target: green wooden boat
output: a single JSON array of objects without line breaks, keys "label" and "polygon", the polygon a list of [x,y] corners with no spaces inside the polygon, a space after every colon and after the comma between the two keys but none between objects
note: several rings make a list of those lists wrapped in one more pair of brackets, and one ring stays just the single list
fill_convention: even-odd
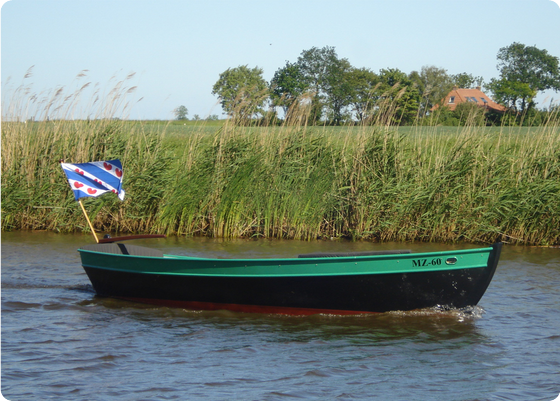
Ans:
[{"label": "green wooden boat", "polygon": [[307,254],[285,259],[215,259],[163,254],[159,250],[120,243],[100,243],[83,246],[79,250],[83,266],[97,294],[139,302],[198,310],[216,310],[221,309],[248,312],[306,315],[319,313],[336,314],[360,314],[400,310],[405,311],[429,307],[460,308],[476,305],[484,294],[495,272],[503,244],[497,243],[489,247],[440,252],[412,253],[408,250],[373,252],[318,254]]}]

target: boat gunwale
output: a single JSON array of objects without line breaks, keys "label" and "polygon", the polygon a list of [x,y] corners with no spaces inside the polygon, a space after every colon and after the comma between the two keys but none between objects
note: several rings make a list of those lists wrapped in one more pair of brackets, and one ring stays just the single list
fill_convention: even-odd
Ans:
[{"label": "boat gunwale", "polygon": [[424,252],[419,253],[367,255],[363,256],[348,256],[305,258],[224,258],[210,258],[189,256],[185,255],[165,254],[162,256],[152,256],[132,255],[102,252],[82,249],[79,247],[78,252],[88,253],[102,255],[112,255],[121,257],[147,259],[163,260],[186,260],[223,263],[231,262],[233,263],[242,262],[249,262],[253,264],[258,262],[269,263],[277,261],[288,262],[297,262],[303,264],[309,264],[317,261],[330,262],[334,261],[339,262],[357,260],[364,261],[368,260],[403,259],[414,259],[420,257],[435,257],[458,253],[464,254],[483,253],[492,252],[492,247],[474,248],[444,251]]},{"label": "boat gunwale", "polygon": [[448,266],[444,267],[419,270],[409,270],[369,272],[345,272],[331,273],[321,272],[313,274],[309,273],[294,273],[276,274],[272,273],[260,274],[228,274],[219,272],[217,273],[204,273],[182,272],[150,271],[132,271],[116,268],[95,266],[95,265],[82,264],[83,267],[87,267],[93,269],[107,270],[112,271],[127,272],[135,274],[150,275],[161,275],[182,276],[205,277],[240,278],[259,278],[306,277],[321,277],[344,276],[363,276],[401,274],[419,274],[436,272],[464,270],[479,269],[486,269],[489,265],[467,266],[458,267]]},{"label": "boat gunwale", "polygon": [[89,268],[116,271],[130,271],[138,274],[190,276],[205,277],[244,277],[248,278],[261,277],[296,277],[347,276],[397,274],[410,274],[440,271],[454,271],[464,269],[486,269],[491,264],[493,247],[486,248],[474,248],[463,250],[442,251],[421,253],[357,256],[309,258],[286,258],[280,259],[276,258],[260,259],[232,259],[202,258],[174,255],[170,257],[146,256],[109,253],[86,250],[79,250],[82,252],[107,257],[127,258],[131,260],[137,259],[147,261],[203,262],[207,264],[215,263],[221,266],[205,267],[209,269],[215,268],[220,269],[238,268],[242,266],[227,266],[228,263],[241,265],[245,263],[245,267],[258,267],[269,268],[286,265],[303,265],[307,266],[348,263],[360,264],[370,262],[393,261],[410,261],[416,259],[424,259],[455,256],[459,254],[465,255],[474,254],[488,255],[488,259],[479,264],[460,265],[432,265],[413,268],[402,265],[402,268],[394,269],[347,271],[328,272],[324,271],[315,272],[287,273],[233,273],[221,271],[211,272],[191,271],[180,271],[150,270],[134,271],[117,267],[93,265],[82,261],[82,265]]}]

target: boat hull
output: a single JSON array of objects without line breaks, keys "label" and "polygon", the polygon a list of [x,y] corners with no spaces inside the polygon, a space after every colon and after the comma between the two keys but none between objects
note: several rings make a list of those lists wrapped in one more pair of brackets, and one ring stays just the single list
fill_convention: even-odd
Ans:
[{"label": "boat hull", "polygon": [[[492,247],[458,252],[419,254],[271,260],[239,260],[123,255],[81,249],[82,264],[97,294],[148,303],[193,309],[225,309],[237,311],[305,315],[317,313],[354,314],[416,309],[436,306],[458,308],[476,305],[488,287],[497,265],[502,244],[496,244]],[[449,260],[456,263],[446,265]]]}]

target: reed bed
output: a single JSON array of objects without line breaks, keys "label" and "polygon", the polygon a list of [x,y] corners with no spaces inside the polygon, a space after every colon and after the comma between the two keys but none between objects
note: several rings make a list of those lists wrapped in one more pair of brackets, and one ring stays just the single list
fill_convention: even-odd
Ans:
[{"label": "reed bed", "polygon": [[[164,136],[165,126],[160,129],[146,129],[146,124],[126,122],[126,116],[131,103],[129,98],[136,87],[128,85],[133,74],[116,82],[107,95],[101,95],[97,84],[87,105],[89,119],[75,119],[85,89],[92,86],[88,83],[80,84],[77,89],[69,92],[61,87],[55,91],[39,95],[31,94],[30,87],[22,84],[12,93],[12,102],[3,102],[1,135],[2,211],[2,230],[26,229],[35,230],[50,230],[64,232],[87,230],[87,223],[73,196],[60,165],[61,160],[78,163],[99,160],[121,159],[126,168],[126,200],[123,204],[115,197],[90,198],[86,203],[95,227],[102,231],[133,232],[150,230],[155,223],[160,200],[164,195],[168,166],[172,161],[172,153],[165,149]],[[80,72],[78,78],[86,75]]]},{"label": "reed bed", "polygon": [[486,242],[501,240],[514,243],[548,245],[560,242],[560,136],[556,128],[550,127],[528,134],[500,131],[491,135],[481,135],[476,127],[461,128],[456,134],[440,134],[437,130],[425,128],[407,135],[381,127],[352,127],[334,135],[329,128],[303,127],[284,127],[280,129],[245,129],[237,127],[225,127],[213,136],[190,137],[175,184],[162,209],[158,229],[169,234],[229,237],[252,237],[313,239],[343,237],[380,241],[453,241]]},{"label": "reed bed", "polygon": [[281,126],[239,127],[228,121],[210,133],[203,125],[187,134],[167,134],[167,126],[106,118],[88,121],[68,119],[28,122],[5,119],[2,125],[2,230],[23,229],[69,231],[88,230],[58,163],[59,159],[76,162],[120,158],[125,168],[125,202],[109,196],[84,201],[97,230],[124,233],[137,232],[220,237],[318,239],[346,238],[375,241],[421,241],[489,243],[497,240],[526,245],[560,245],[560,134],[557,114],[547,125],[528,132],[506,126],[491,132],[475,126],[460,127],[451,132],[435,127],[415,127],[405,133],[388,125],[337,127],[319,127],[287,123]]}]

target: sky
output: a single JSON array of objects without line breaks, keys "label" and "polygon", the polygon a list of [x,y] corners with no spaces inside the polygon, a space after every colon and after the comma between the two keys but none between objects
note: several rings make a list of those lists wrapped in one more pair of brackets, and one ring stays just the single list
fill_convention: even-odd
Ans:
[{"label": "sky", "polygon": [[[499,76],[496,56],[500,48],[516,42],[546,50],[554,56],[560,57],[560,4],[551,0],[192,0],[4,0],[1,10],[1,75],[3,112],[23,99],[21,88],[25,87],[29,97],[33,95],[48,97],[61,88],[65,94],[74,93],[85,84],[90,83],[77,101],[73,117],[81,118],[92,113],[94,91],[107,102],[111,89],[121,81],[125,90],[136,87],[123,95],[127,102],[120,117],[135,119],[174,119],[173,109],[186,105],[190,119],[196,114],[203,118],[215,114],[223,116],[217,97],[211,94],[213,85],[226,69],[244,65],[262,68],[267,82],[287,61],[295,62],[302,51],[315,47],[333,46],[340,58],[345,58],[356,68],[366,67],[377,73],[384,68],[397,68],[406,73],[430,66],[446,69],[449,74],[467,73],[483,77],[486,82]],[[552,98],[560,99],[560,93],[548,92],[537,97],[538,107],[547,107]]]}]

